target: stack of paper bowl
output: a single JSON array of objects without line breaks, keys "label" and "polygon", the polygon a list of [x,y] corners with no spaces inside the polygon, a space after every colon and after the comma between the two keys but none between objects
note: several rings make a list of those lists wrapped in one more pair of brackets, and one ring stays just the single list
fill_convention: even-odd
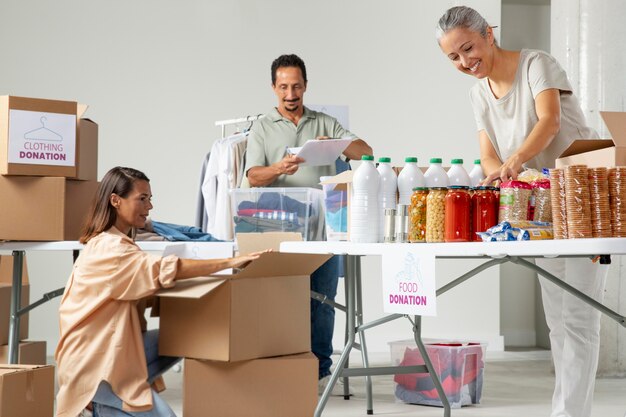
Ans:
[{"label": "stack of paper bowl", "polygon": [[589,188],[588,170],[586,165],[574,165],[565,167],[565,191],[567,214],[568,238],[589,238],[593,237],[592,233],[591,218],[590,193]]},{"label": "stack of paper bowl", "polygon": [[561,169],[550,169],[550,184],[551,204],[554,239],[564,239],[568,238],[567,223],[567,217],[565,193],[565,184],[564,171]]},{"label": "stack of paper bowl", "polygon": [[611,223],[612,227],[613,237],[626,237],[626,167],[616,167],[608,169],[608,180],[610,200]]},{"label": "stack of paper bowl", "polygon": [[610,201],[606,198],[609,194],[608,175],[608,168],[600,167],[598,168],[591,168],[588,170],[589,176],[589,181],[591,209],[592,234],[594,238],[612,237],[611,218]]}]

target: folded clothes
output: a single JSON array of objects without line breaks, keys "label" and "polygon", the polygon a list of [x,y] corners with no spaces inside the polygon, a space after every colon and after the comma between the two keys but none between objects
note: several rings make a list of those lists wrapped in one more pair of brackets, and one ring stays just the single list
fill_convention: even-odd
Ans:
[{"label": "folded clothes", "polygon": [[170,241],[194,241],[217,242],[221,242],[222,240],[217,239],[209,233],[204,232],[199,228],[192,226],[188,226],[152,221],[151,223],[153,231],[159,235]]},{"label": "folded clothes", "polygon": [[303,226],[296,221],[283,220],[277,219],[263,219],[255,217],[237,216],[234,217],[235,227],[235,233],[253,233],[276,232],[303,232]]},{"label": "folded clothes", "polygon": [[307,217],[311,212],[311,205],[302,202],[278,192],[262,192],[257,201],[242,201],[237,208],[238,211],[248,209],[280,210],[297,213],[298,217]]}]

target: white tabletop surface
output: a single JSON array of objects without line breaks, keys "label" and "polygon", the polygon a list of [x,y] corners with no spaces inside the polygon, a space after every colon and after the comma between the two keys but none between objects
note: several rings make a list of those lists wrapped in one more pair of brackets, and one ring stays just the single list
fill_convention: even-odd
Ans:
[{"label": "white tabletop surface", "polygon": [[279,249],[283,252],[310,253],[327,253],[357,255],[381,255],[390,251],[414,249],[429,251],[439,258],[452,257],[487,257],[496,258],[504,256],[552,257],[568,255],[619,255],[626,254],[626,238],[596,238],[592,239],[538,240],[532,241],[492,242],[429,243],[359,243],[332,241],[282,242]]}]

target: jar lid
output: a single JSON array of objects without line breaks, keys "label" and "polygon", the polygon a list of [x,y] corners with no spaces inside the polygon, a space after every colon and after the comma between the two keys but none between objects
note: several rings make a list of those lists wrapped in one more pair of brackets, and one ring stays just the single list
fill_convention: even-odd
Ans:
[{"label": "jar lid", "polygon": [[374,157],[371,155],[362,155],[361,160],[370,161],[374,161]]},{"label": "jar lid", "polygon": [[442,163],[442,159],[440,158],[431,158],[430,161],[430,163]]},{"label": "jar lid", "polygon": [[447,187],[429,187],[428,189],[431,191],[447,191]]},{"label": "jar lid", "polygon": [[389,157],[380,157],[378,162],[387,163],[391,162],[391,158]]},{"label": "jar lid", "polygon": [[463,164],[463,159],[452,159],[451,162],[451,164]]},{"label": "jar lid", "polygon": [[428,187],[415,187],[414,186],[413,191],[427,191],[428,189]]},{"label": "jar lid", "polygon": [[417,163],[418,161],[419,160],[415,157],[406,157],[405,160],[405,162],[412,162]]},{"label": "jar lid", "polygon": [[469,188],[468,186],[452,185],[452,186],[447,187],[448,189],[455,190],[461,189],[466,190],[470,189]]}]

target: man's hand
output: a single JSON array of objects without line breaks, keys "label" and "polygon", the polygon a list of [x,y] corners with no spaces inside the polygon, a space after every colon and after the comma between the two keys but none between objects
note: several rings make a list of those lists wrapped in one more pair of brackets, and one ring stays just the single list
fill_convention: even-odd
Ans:
[{"label": "man's hand", "polygon": [[294,155],[286,155],[283,159],[275,164],[273,164],[278,171],[279,175],[293,175],[299,169],[299,164],[305,162],[305,160],[301,158]]}]

